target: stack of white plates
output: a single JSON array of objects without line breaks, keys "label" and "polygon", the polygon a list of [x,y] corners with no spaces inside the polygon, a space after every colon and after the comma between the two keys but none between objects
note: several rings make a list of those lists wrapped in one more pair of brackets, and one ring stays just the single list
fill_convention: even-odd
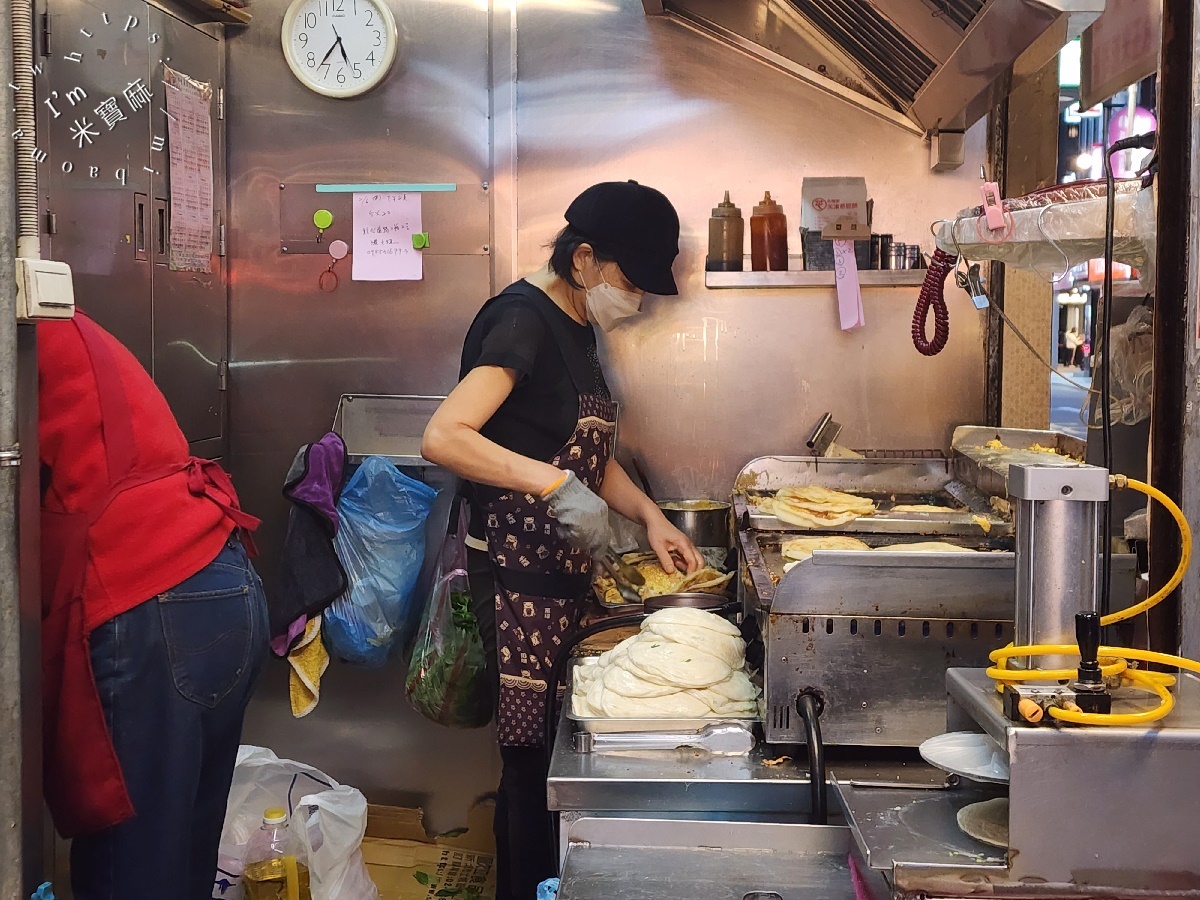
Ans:
[{"label": "stack of white plates", "polygon": [[1010,778],[1007,754],[989,735],[971,732],[955,732],[934,736],[920,745],[919,752],[925,761],[936,767],[976,782],[1002,783],[1007,784]]}]

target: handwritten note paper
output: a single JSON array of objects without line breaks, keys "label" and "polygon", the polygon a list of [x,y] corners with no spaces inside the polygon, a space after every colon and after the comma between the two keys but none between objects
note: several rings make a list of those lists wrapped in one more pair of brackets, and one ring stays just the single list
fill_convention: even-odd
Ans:
[{"label": "handwritten note paper", "polygon": [[211,270],[214,213],[211,121],[210,111],[212,88],[209,83],[198,81],[165,66],[164,87],[168,129],[170,204],[169,264],[171,270],[207,272]]},{"label": "handwritten note paper", "polygon": [[419,280],[423,277],[422,253],[413,247],[413,235],[422,232],[420,193],[386,193],[358,193],[354,194],[352,279],[358,281],[386,281]]}]

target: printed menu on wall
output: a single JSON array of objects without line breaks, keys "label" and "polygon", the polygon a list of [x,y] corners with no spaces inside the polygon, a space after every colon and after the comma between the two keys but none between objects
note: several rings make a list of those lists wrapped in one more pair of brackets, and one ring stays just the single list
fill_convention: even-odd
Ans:
[{"label": "printed menu on wall", "polygon": [[384,281],[421,280],[423,276],[422,252],[414,248],[413,235],[421,233],[421,194],[410,192],[354,193],[352,279],[358,281]]},{"label": "printed menu on wall", "polygon": [[210,83],[198,81],[165,66],[164,81],[168,131],[170,204],[169,265],[172,270],[211,272],[214,215],[211,116],[212,87]]}]

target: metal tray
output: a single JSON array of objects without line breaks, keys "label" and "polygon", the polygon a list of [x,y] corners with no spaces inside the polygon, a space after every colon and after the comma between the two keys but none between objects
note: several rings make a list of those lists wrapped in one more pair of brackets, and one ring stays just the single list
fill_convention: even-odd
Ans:
[{"label": "metal tray", "polygon": [[568,705],[567,718],[581,730],[596,734],[625,733],[697,733],[709,725],[726,724],[752,725],[762,722],[761,715],[750,718],[718,717],[698,719],[644,719],[588,718],[575,716],[572,708]]},{"label": "metal tray", "polygon": [[[943,562],[940,554],[926,553],[918,555],[900,551],[893,554],[875,548],[887,545],[911,542],[898,539],[902,537],[917,542],[927,539],[925,535],[901,535],[881,533],[859,533],[850,535],[872,547],[870,563],[875,563],[884,560],[896,567],[909,567],[915,558],[931,568],[935,561],[930,558],[936,556],[939,564]],[[782,543],[792,536],[775,533],[753,533],[746,537],[756,545],[757,554],[748,554],[747,559],[762,567],[774,586],[778,585],[785,576],[784,567],[788,561],[782,557]],[[936,539],[986,553],[993,553],[1013,550],[1013,540],[1009,535],[984,535],[978,532],[972,536],[940,535]],[[830,553],[861,553],[866,551],[843,551],[817,550],[823,560]],[[956,561],[967,555],[956,554],[951,558]],[[840,534],[844,532],[834,531],[821,534]]]},{"label": "metal tray", "polygon": [[[995,428],[980,426],[961,426],[956,428],[952,440],[953,459],[952,466],[955,477],[973,486],[984,494],[1007,497],[1007,477],[1010,465],[1033,465],[1047,467],[1074,467],[1084,464],[1087,444],[1079,439],[1053,431]],[[996,439],[1004,446],[998,449],[988,448],[985,444]],[[1055,453],[1031,449],[1034,445],[1054,449]]]},{"label": "metal tray", "polygon": [[[703,592],[683,592],[659,595],[643,599],[642,603],[610,603],[596,588],[593,581],[592,592],[601,606],[607,610],[616,611],[633,614],[643,610],[648,613],[666,608],[689,607],[719,611],[732,601],[734,580],[730,582],[720,594]],[[706,564],[723,573],[728,573],[731,569],[736,571],[736,555],[731,555],[731,551],[720,550],[716,548],[705,548],[700,550]]]},{"label": "metal tray", "polygon": [[[820,533],[825,530],[792,526],[759,509],[757,499],[772,496],[785,485],[818,485],[866,496],[876,502],[879,512],[863,517],[829,530],[846,533],[913,534],[977,536],[983,534],[1003,535],[1011,532],[1011,524],[998,516],[987,506],[987,500],[953,481],[949,461],[942,458],[825,459],[809,457],[761,457],[746,464],[735,480],[734,510],[737,529],[797,533]],[[889,513],[894,506],[910,504],[932,504],[946,507],[945,513]],[[983,515],[991,529],[985,533],[976,517]]]},{"label": "metal tray", "polygon": [[575,715],[575,710],[568,707],[566,717],[582,730],[595,734],[664,733],[694,734],[711,725],[756,725],[763,720],[759,714],[750,719],[738,719],[731,715],[715,716],[711,719],[587,719]]},{"label": "metal tray", "polygon": [[574,679],[574,668],[583,664],[582,660],[576,660],[572,664],[564,701],[567,719],[581,730],[597,734],[622,733],[666,733],[695,733],[710,725],[728,723],[744,725],[761,723],[761,716],[742,718],[727,716],[723,717],[697,718],[688,719],[581,717],[574,713],[571,695]]},{"label": "metal tray", "polygon": [[630,603],[612,604],[602,600],[601,604],[607,609],[633,613],[644,611],[648,614],[662,609],[683,607],[694,608],[715,612],[720,612],[734,602],[728,590],[720,594],[699,592],[672,593],[644,598],[641,603],[634,604]]},{"label": "metal tray", "polygon": [[[977,535],[1006,535],[1011,533],[1013,525],[992,512],[980,513],[965,509],[946,491],[917,494],[855,490],[855,494],[872,499],[879,508],[877,512],[828,529],[802,527],[786,523],[771,514],[761,511],[756,502],[758,498],[772,496],[768,493],[754,492],[738,496],[734,503],[741,527],[759,531],[793,533],[798,535],[833,533],[911,535],[953,535],[965,537]],[[928,504],[945,506],[945,512],[890,512],[892,507],[910,504]],[[988,522],[989,530],[985,531],[979,521],[981,517]]]}]

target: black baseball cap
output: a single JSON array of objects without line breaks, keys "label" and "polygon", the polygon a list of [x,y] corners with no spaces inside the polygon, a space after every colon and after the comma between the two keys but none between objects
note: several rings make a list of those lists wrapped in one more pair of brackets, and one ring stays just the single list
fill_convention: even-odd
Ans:
[{"label": "black baseball cap", "polygon": [[661,295],[677,295],[678,291],[671,269],[678,252],[680,225],[676,211],[665,194],[631,180],[626,182],[604,182],[589,187],[570,204],[565,215],[567,222],[579,233],[595,240],[601,249],[610,252],[628,280],[644,292]]}]

